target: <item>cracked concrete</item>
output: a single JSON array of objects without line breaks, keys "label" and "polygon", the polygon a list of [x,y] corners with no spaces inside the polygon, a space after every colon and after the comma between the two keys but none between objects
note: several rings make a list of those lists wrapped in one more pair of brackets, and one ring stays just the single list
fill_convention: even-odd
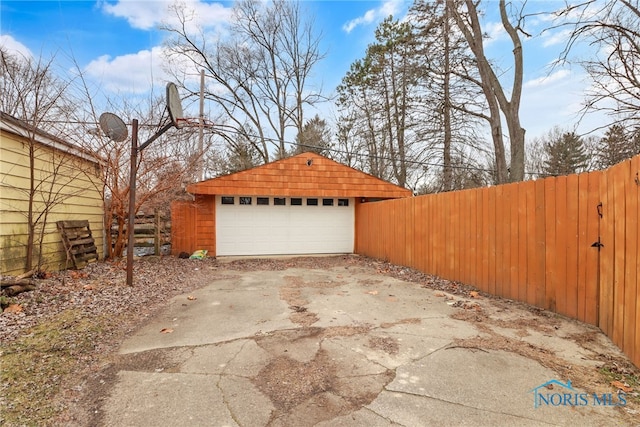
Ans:
[{"label": "cracked concrete", "polygon": [[[598,352],[618,352],[608,341],[590,342],[590,349],[566,338],[572,334],[595,333],[589,326],[555,318],[552,328],[532,314],[516,307],[503,315],[506,321],[492,326],[475,320],[459,320],[462,309],[451,306],[457,297],[444,295],[411,283],[383,276],[372,270],[337,267],[326,270],[288,268],[282,271],[216,272],[209,287],[173,299],[166,309],[121,344],[121,358],[126,359],[102,408],[101,424],[108,426],[147,426],[170,425],[195,426],[316,426],[533,425],[629,425],[632,418],[626,408],[606,406],[548,406],[534,408],[534,388],[552,379],[580,382],[542,365],[540,358],[524,356],[525,351],[503,350],[477,344],[499,337],[550,357],[559,357],[558,362],[594,369]],[[499,311],[486,299],[478,302],[478,310],[497,316]],[[570,393],[604,393],[575,387]],[[302,320],[293,314],[313,313]],[[517,322],[522,318],[535,319],[527,324]],[[173,333],[159,333],[164,328],[171,328]]]}]

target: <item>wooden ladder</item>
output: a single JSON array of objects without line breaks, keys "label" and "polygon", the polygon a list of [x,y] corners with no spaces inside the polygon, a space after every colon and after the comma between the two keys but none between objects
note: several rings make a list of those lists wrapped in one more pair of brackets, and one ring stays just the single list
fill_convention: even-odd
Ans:
[{"label": "wooden ladder", "polygon": [[98,260],[98,255],[97,251],[88,220],[73,220],[69,221],[57,221],[56,224],[62,236],[63,243],[67,256],[65,269],[69,267],[69,261],[73,262],[73,267],[77,269],[85,265],[91,260]]}]

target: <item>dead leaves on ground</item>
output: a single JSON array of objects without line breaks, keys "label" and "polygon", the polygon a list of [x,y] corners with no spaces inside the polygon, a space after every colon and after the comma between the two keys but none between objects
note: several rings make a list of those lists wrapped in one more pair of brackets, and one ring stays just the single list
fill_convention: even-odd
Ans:
[{"label": "dead leaves on ground", "polygon": [[11,313],[18,313],[23,311],[23,309],[22,305],[18,304],[9,304],[4,310],[4,312]]},{"label": "dead leaves on ground", "polygon": [[631,387],[627,384],[620,381],[615,380],[610,382],[611,385],[615,387],[619,390],[623,392],[628,393],[633,391],[633,388]]}]

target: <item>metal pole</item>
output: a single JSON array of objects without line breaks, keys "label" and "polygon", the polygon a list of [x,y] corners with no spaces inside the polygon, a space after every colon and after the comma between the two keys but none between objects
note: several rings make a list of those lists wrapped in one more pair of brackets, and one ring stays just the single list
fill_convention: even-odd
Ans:
[{"label": "metal pole", "polygon": [[127,276],[126,280],[128,286],[133,286],[133,262],[135,239],[135,215],[136,185],[138,142],[138,120],[134,119],[132,122],[132,135],[131,154],[130,175],[129,194],[130,192],[129,203],[128,233],[127,254]]},{"label": "metal pole", "polygon": [[204,128],[204,70],[201,70],[200,79],[200,88],[199,111],[199,122],[200,126],[199,126],[198,159],[198,180],[204,180],[204,165],[203,150]]}]

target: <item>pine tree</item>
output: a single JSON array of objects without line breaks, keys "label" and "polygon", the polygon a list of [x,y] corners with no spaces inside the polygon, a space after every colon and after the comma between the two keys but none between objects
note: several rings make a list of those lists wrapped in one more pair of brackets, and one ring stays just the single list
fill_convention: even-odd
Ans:
[{"label": "pine tree", "polygon": [[581,172],[587,169],[589,157],[587,154],[582,138],[574,132],[567,132],[560,134],[556,131],[550,133],[551,138],[545,142],[544,146],[546,157],[543,168],[545,174],[554,176],[567,175]]},{"label": "pine tree", "polygon": [[632,149],[631,138],[626,133],[622,125],[616,124],[609,127],[604,136],[600,141],[598,149],[597,160],[598,167],[602,169],[612,166],[632,156]]},{"label": "pine tree", "polygon": [[313,118],[307,121],[303,127],[302,132],[296,136],[296,146],[293,151],[293,155],[305,152],[313,152],[325,156],[330,156],[331,140],[331,131],[326,121],[322,119],[316,114]]}]

